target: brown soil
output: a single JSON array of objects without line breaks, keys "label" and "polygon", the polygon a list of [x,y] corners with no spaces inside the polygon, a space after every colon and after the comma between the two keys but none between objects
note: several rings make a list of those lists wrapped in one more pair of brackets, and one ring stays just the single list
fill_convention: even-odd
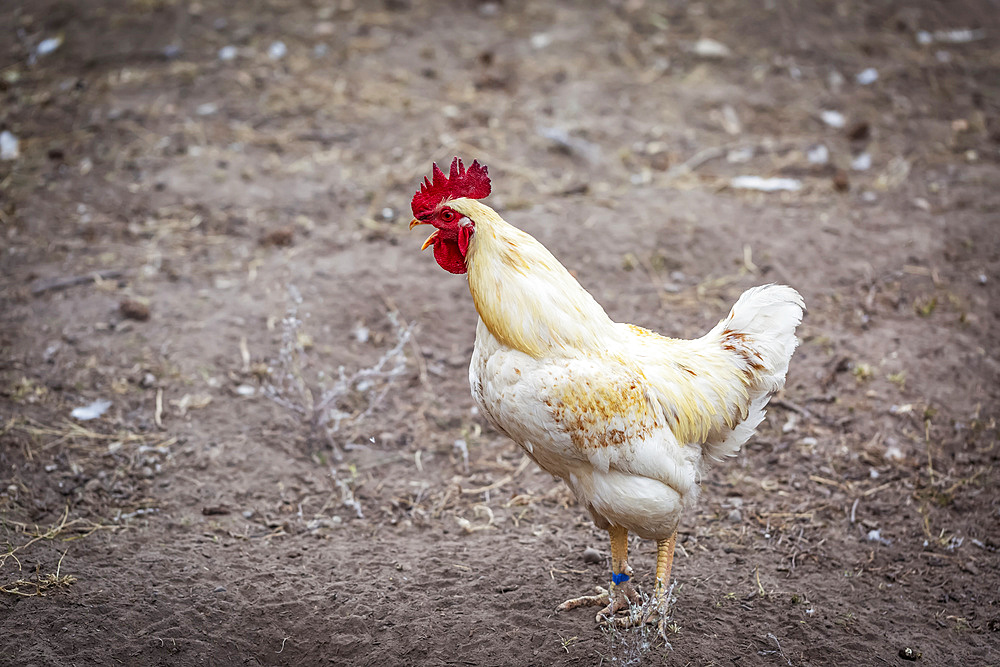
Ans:
[{"label": "brown soil", "polygon": [[[497,3],[112,0],[101,2],[14,0],[0,8],[0,124],[20,139],[20,157],[0,162],[0,550],[0,663],[14,665],[220,665],[907,664],[901,650],[925,664],[1000,664],[1000,504],[998,470],[1000,239],[1000,16],[992,2],[717,2]],[[810,307],[785,390],[744,452],[707,473],[698,512],[683,521],[674,571],[678,584],[669,649],[639,631],[611,632],[594,625],[593,611],[553,612],[558,602],[608,581],[608,543],[566,491],[475,415],[466,379],[476,317],[463,279],[442,272],[406,227],[409,197],[431,164],[458,154],[490,165],[494,207],[548,246],[615,317],[676,336],[700,335],[751,285],[780,281],[800,289]],[[339,376],[372,368],[399,340],[389,314],[414,327],[401,371],[390,385],[391,354],[369,387],[354,381],[332,404],[343,418],[324,431],[308,408]],[[728,187],[738,174],[800,179],[800,191],[767,194]],[[633,565],[648,590],[654,565],[654,545],[635,541]],[[972,42],[922,44],[917,33],[972,28]],[[102,418],[79,422],[69,412],[101,398],[112,402]],[[697,55],[702,36],[729,46],[728,58]],[[64,43],[51,54],[29,59],[41,39],[62,35]],[[822,143],[830,163],[812,164],[806,153]],[[842,112],[842,129],[823,123],[822,110]],[[868,86],[854,78],[868,66],[879,74]],[[871,168],[852,171],[852,159],[869,153]],[[602,551],[602,564],[582,560],[587,546]],[[272,60],[267,49],[280,39],[288,53]]]}]

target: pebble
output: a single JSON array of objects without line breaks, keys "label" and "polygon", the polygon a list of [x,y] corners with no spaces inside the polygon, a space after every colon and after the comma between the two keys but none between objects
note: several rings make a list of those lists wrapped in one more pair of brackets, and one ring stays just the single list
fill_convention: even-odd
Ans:
[{"label": "pebble", "polygon": [[817,165],[824,165],[828,163],[830,156],[829,150],[824,144],[818,144],[808,149],[806,153],[806,157],[809,163]]},{"label": "pebble", "polygon": [[864,152],[854,158],[851,163],[852,170],[857,171],[866,171],[872,166],[872,159],[870,153]]},{"label": "pebble", "polygon": [[268,49],[268,57],[273,60],[278,60],[284,57],[287,53],[287,47],[282,41],[277,41],[272,43]]},{"label": "pebble", "polygon": [[733,523],[742,523],[742,514],[740,510],[735,508],[729,511],[727,516],[727,520]]},{"label": "pebble", "polygon": [[283,226],[271,230],[260,239],[260,245],[265,246],[285,247],[293,244],[295,229],[291,226]]},{"label": "pebble", "polygon": [[552,43],[552,36],[546,33],[538,33],[531,36],[530,41],[533,48],[539,50],[546,48]]},{"label": "pebble", "polygon": [[140,321],[147,321],[150,317],[150,310],[148,306],[136,300],[130,299],[125,299],[120,302],[119,307],[120,312],[125,318]]},{"label": "pebble", "polygon": [[865,121],[860,121],[853,124],[847,132],[848,138],[852,141],[864,141],[870,138],[871,134],[871,127],[869,123]]},{"label": "pebble", "polygon": [[861,85],[869,85],[878,80],[879,76],[878,71],[874,68],[866,68],[856,75],[856,82]]},{"label": "pebble", "polygon": [[820,114],[820,118],[824,123],[830,127],[839,129],[842,128],[846,125],[846,118],[841,112],[833,110],[823,110]]},{"label": "pebble", "polygon": [[19,149],[19,139],[8,130],[5,130],[0,133],[0,160],[13,160],[18,158],[20,154]]},{"label": "pebble", "polygon": [[842,169],[838,169],[835,173],[832,180],[835,189],[839,192],[845,192],[849,190],[849,178],[847,172]]},{"label": "pebble", "polygon": [[732,54],[731,49],[724,44],[716,40],[709,38],[700,38],[694,45],[692,50],[694,54],[704,58],[729,58]]},{"label": "pebble", "polygon": [[36,49],[36,55],[41,56],[47,55],[58,49],[61,45],[63,41],[63,37],[58,37],[47,38],[39,43]]},{"label": "pebble", "polygon": [[585,563],[594,564],[601,564],[604,559],[600,551],[591,547],[589,547],[584,550],[582,557]]}]

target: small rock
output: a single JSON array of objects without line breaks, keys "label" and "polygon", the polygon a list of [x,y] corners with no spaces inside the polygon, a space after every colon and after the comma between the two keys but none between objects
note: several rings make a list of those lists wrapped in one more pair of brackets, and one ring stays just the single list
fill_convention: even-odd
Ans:
[{"label": "small rock", "polygon": [[275,41],[268,47],[268,57],[272,60],[279,60],[287,54],[287,47],[282,41]]},{"label": "small rock", "polygon": [[733,508],[727,515],[727,521],[734,523],[742,523],[742,514],[740,510]]},{"label": "small rock", "polygon": [[830,127],[838,129],[843,128],[846,124],[846,118],[841,112],[833,110],[823,110],[820,114],[820,120]]},{"label": "small rock", "polygon": [[0,133],[0,160],[13,160],[18,158],[20,154],[19,149],[19,139],[8,130],[5,130]]},{"label": "small rock", "polygon": [[905,647],[900,649],[898,653],[899,657],[909,661],[915,661],[920,658],[922,654],[913,650],[913,648]]},{"label": "small rock", "polygon": [[140,387],[147,389],[153,387],[156,383],[156,376],[150,372],[146,372],[140,382]]},{"label": "small rock", "polygon": [[234,389],[238,396],[249,397],[256,395],[256,388],[251,385],[245,384],[241,384]]},{"label": "small rock", "polygon": [[864,141],[870,138],[871,134],[871,127],[869,123],[865,121],[860,121],[853,124],[847,131],[847,137],[852,141]]},{"label": "small rock", "polygon": [[584,550],[582,557],[585,563],[594,564],[601,564],[604,559],[602,554],[598,550],[591,547],[589,547]]},{"label": "small rock", "polygon": [[698,56],[705,58],[719,59],[731,57],[732,53],[731,49],[723,43],[713,39],[703,37],[696,41],[692,49],[693,53]]},{"label": "small rock", "polygon": [[237,47],[232,45],[228,45],[219,49],[218,54],[218,58],[223,61],[231,61],[235,59],[238,54]]},{"label": "small rock", "polygon": [[849,178],[847,172],[842,169],[838,169],[833,176],[833,184],[836,191],[841,192],[845,192],[849,190]]},{"label": "small rock", "polygon": [[218,105],[211,102],[207,102],[197,106],[195,111],[197,115],[202,116],[206,116],[215,114],[218,110]]},{"label": "small rock", "polygon": [[130,299],[125,299],[120,302],[119,307],[120,312],[125,318],[140,321],[147,321],[150,317],[150,310],[148,306],[136,300]]},{"label": "small rock", "polygon": [[871,84],[878,80],[879,76],[878,71],[874,68],[867,68],[856,75],[856,82],[860,85],[866,86]]},{"label": "small rock", "polygon": [[281,247],[293,245],[294,237],[294,228],[290,226],[284,226],[272,230],[263,236],[260,240],[260,244],[264,246],[271,246]]},{"label": "small rock", "polygon": [[530,41],[532,47],[537,50],[543,49],[549,46],[552,42],[552,37],[547,33],[537,33],[531,36]]},{"label": "small rock", "polygon": [[217,586],[213,591],[213,593],[217,593],[226,592],[226,588],[222,586]]},{"label": "small rock", "polygon": [[851,169],[855,171],[865,171],[871,168],[872,160],[870,153],[864,152],[856,156],[851,163]]},{"label": "small rock", "polygon": [[36,49],[36,56],[44,56],[56,51],[61,45],[64,39],[60,36],[48,38],[39,43]]},{"label": "small rock", "polygon": [[821,165],[826,165],[829,161],[829,150],[824,144],[818,144],[808,149],[806,153],[806,158],[810,164]]}]

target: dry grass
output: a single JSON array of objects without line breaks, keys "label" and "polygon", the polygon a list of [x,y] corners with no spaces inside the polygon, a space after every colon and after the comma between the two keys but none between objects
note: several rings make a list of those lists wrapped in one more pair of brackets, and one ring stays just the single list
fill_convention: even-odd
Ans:
[{"label": "dry grass", "polygon": [[[5,578],[16,577],[13,581],[0,585],[0,592],[25,597],[43,596],[54,589],[68,586],[76,582],[76,577],[62,573],[61,569],[67,550],[63,551],[56,565],[54,573],[41,573],[41,565],[36,565],[33,575],[26,580],[22,575],[24,571],[22,559],[37,543],[58,541],[67,542],[83,539],[100,530],[118,530],[124,526],[98,523],[84,518],[69,519],[70,508],[68,504],[61,516],[54,524],[46,527],[0,518],[0,526],[6,533],[6,551],[0,553],[0,572]],[[19,545],[13,543],[22,540]],[[13,567],[9,567],[9,563],[13,563]]]}]

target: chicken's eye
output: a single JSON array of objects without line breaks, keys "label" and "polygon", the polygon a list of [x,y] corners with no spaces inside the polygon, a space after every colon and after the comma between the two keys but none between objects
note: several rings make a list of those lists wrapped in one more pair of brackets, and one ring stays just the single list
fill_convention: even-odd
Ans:
[{"label": "chicken's eye", "polygon": [[456,216],[455,212],[450,209],[444,209],[440,216],[443,222],[451,222],[455,220]]}]

